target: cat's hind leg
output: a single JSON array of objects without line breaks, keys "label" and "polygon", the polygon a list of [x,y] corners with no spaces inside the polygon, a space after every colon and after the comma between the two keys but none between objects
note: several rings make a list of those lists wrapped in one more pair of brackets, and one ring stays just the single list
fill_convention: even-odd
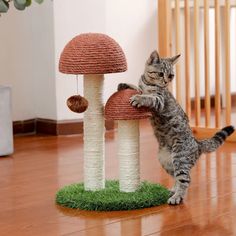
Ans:
[{"label": "cat's hind leg", "polygon": [[[161,147],[160,149],[159,147],[158,158],[160,163],[163,168],[168,174],[174,178],[174,171],[173,162],[171,158],[171,152],[165,147]],[[173,196],[175,194],[176,190],[176,183],[170,190],[169,188],[170,196]]]},{"label": "cat's hind leg", "polygon": [[172,187],[172,188],[169,189],[170,195],[170,197],[174,195],[176,191],[177,186],[176,181],[175,183]]},{"label": "cat's hind leg", "polygon": [[194,158],[190,156],[186,156],[187,153],[183,153],[181,152],[179,153],[174,153],[172,157],[173,158],[174,174],[175,182],[176,180],[175,187],[175,192],[168,200],[168,204],[172,205],[176,205],[181,203],[186,193],[188,187],[189,187],[191,179],[190,175],[190,171],[193,165],[193,163],[189,160],[192,160]]}]

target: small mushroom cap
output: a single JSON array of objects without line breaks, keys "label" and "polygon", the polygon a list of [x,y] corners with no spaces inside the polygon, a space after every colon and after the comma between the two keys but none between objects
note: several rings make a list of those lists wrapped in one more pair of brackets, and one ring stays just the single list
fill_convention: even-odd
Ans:
[{"label": "small mushroom cap", "polygon": [[74,95],[70,97],[67,100],[67,105],[70,110],[77,113],[83,113],[88,107],[88,101],[83,97],[79,95]]},{"label": "small mushroom cap", "polygon": [[145,119],[149,117],[151,117],[151,114],[146,107],[137,108],[133,107],[130,103],[130,99],[133,95],[138,94],[139,94],[138,91],[130,89],[125,89],[114,93],[108,100],[105,106],[105,118],[108,120],[130,120]]},{"label": "small mushroom cap", "polygon": [[65,47],[60,57],[59,66],[59,71],[66,74],[103,74],[110,73],[123,72],[127,70],[127,64],[125,56],[123,51],[119,45],[115,40],[104,34],[94,33],[87,33],[85,34],[81,34],[73,38]]}]

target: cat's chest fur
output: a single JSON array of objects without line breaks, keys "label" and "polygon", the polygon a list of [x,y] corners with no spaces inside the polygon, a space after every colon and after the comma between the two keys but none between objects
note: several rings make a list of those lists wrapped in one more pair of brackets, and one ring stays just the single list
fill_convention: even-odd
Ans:
[{"label": "cat's chest fur", "polygon": [[159,149],[158,156],[159,161],[162,166],[170,175],[174,175],[174,171],[173,164],[172,160],[171,153],[166,147],[163,147]]}]

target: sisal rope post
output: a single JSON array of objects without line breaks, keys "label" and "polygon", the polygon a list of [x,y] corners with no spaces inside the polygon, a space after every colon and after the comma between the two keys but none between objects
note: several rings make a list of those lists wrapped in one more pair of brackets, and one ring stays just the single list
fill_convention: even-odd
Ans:
[{"label": "sisal rope post", "polygon": [[118,154],[117,154],[119,161],[119,182],[120,186],[119,187],[121,192],[134,192],[138,189],[140,182],[140,174],[139,151],[139,120],[151,117],[152,115],[148,109],[144,107],[138,108],[133,107],[130,103],[130,98],[135,95],[140,93],[138,91],[130,89],[126,89],[119,91],[115,92],[108,100],[105,106],[105,115],[106,119],[111,120],[118,120]]},{"label": "sisal rope post", "polygon": [[139,151],[139,120],[118,120],[118,153],[119,163],[120,185],[120,191],[127,192],[132,192],[136,191],[140,183],[140,174]]},{"label": "sisal rope post", "polygon": [[97,75],[84,75],[84,95],[87,100],[89,105],[87,110],[84,114],[84,184],[85,190],[89,190],[94,191],[105,188],[105,179],[104,156],[104,120],[103,95],[103,89],[104,75],[95,74]]}]

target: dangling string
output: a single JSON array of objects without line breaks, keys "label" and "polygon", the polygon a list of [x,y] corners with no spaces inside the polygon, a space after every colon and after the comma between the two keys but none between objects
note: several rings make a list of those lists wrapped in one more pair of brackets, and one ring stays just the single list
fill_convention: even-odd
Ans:
[{"label": "dangling string", "polygon": [[77,90],[75,95],[72,96],[67,99],[67,105],[70,110],[77,113],[81,113],[85,111],[88,107],[88,103],[87,99],[86,99],[83,97],[79,95],[79,90],[78,75],[76,75],[76,80],[77,80],[76,82],[77,86],[76,90]]},{"label": "dangling string", "polygon": [[78,75],[76,75],[77,85],[77,96],[79,94],[79,90],[78,85],[79,87],[78,82]]}]

